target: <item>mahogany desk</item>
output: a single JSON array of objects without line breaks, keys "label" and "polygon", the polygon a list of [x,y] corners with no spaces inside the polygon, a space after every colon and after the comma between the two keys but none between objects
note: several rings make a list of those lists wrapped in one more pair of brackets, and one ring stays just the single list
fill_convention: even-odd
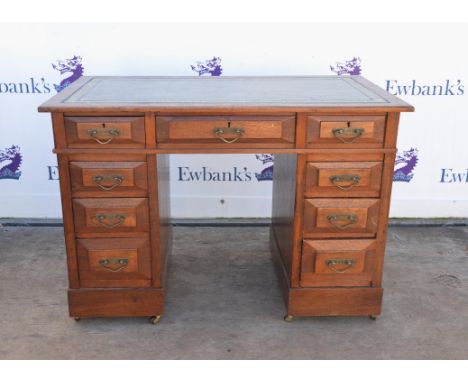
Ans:
[{"label": "mahogany desk", "polygon": [[400,112],[413,111],[413,107],[359,76],[317,76],[303,77],[83,77],[39,107],[39,112],[51,112],[59,171],[69,278],[69,312],[72,317],[149,316],[157,323],[163,311],[167,259],[171,250],[168,153],[275,153],[271,239],[272,254],[287,308],[286,320],[296,316],[379,315],[381,311],[383,265],[398,125]]}]

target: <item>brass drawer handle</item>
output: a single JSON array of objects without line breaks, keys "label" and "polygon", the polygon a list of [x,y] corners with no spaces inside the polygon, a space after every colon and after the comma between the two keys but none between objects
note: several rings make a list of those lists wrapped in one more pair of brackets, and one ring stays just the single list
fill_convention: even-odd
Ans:
[{"label": "brass drawer handle", "polygon": [[[352,259],[328,259],[330,260],[326,260],[326,265],[332,270],[337,273],[344,273],[354,266],[356,262]],[[343,268],[337,269],[335,266],[337,265],[345,265],[345,267]]]},{"label": "brass drawer handle", "polygon": [[[88,133],[89,137],[93,139],[100,144],[104,145],[110,143],[114,138],[119,136],[120,134],[120,129],[116,128],[106,128],[104,123],[103,122],[102,127],[103,128],[98,128],[88,129]],[[106,140],[102,140],[95,136],[100,135],[104,135],[106,134],[111,137]]]},{"label": "brass drawer handle", "polygon": [[[342,175],[333,175],[329,177],[330,180],[333,185],[342,190],[348,190],[359,184],[361,177],[358,175],[348,174],[344,174]],[[343,182],[351,183],[346,185],[341,185],[337,183],[345,183]]]},{"label": "brass drawer handle", "polygon": [[[233,143],[237,141],[243,136],[244,132],[245,132],[243,128],[235,128],[231,127],[231,122],[228,122],[228,127],[226,128],[215,128],[214,127],[213,132],[219,139],[228,144]],[[223,135],[224,134],[235,134],[238,136],[232,139],[227,139],[221,135]]]},{"label": "brass drawer handle", "polygon": [[[120,175],[96,175],[92,177],[93,182],[97,184],[101,189],[108,191],[120,186],[124,179],[124,176]],[[106,186],[101,183],[103,182],[113,182],[113,184],[109,186]]]},{"label": "brass drawer handle", "polygon": [[103,259],[99,260],[99,264],[104,268],[109,271],[114,272],[118,272],[124,269],[128,265],[129,261],[128,259],[124,258],[119,258],[117,259]]},{"label": "brass drawer handle", "polygon": [[[105,214],[101,213],[96,215],[96,218],[99,223],[104,226],[108,228],[113,228],[118,226],[122,224],[125,220],[127,216],[124,214]],[[113,223],[107,223],[106,220],[116,220],[117,218],[117,222]]]},{"label": "brass drawer handle", "polygon": [[[339,229],[345,229],[350,226],[355,224],[359,221],[358,220],[357,216],[354,214],[333,214],[327,216],[328,221],[334,226]],[[342,221],[346,222],[344,224],[340,224],[337,222],[344,222]]]},{"label": "brass drawer handle", "polygon": [[336,128],[332,130],[332,133],[334,137],[338,139],[342,142],[348,144],[352,143],[357,139],[362,136],[365,130],[362,128],[352,128],[350,122],[347,122],[347,127],[345,128]]}]

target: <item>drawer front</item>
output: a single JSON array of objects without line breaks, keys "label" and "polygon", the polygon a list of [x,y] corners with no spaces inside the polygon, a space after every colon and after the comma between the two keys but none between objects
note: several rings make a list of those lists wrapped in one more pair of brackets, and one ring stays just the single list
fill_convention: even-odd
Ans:
[{"label": "drawer front", "polygon": [[295,140],[295,116],[157,116],[156,121],[157,140],[159,146],[170,145],[193,147],[208,144],[212,147],[240,146],[253,147],[293,147]]},{"label": "drawer front", "polygon": [[378,148],[383,147],[385,132],[385,116],[309,116],[307,124],[307,145],[313,147],[342,148]]},{"label": "drawer front", "polygon": [[306,176],[305,197],[379,197],[380,193],[382,169],[383,167],[382,162],[309,162],[306,166]]},{"label": "drawer front", "polygon": [[104,198],[86,199],[73,199],[73,206],[75,229],[77,234],[84,233],[104,233],[108,234],[121,233],[144,232],[148,231],[149,226],[148,211],[148,203],[146,198]]},{"label": "drawer front", "polygon": [[92,148],[101,147],[99,148],[117,147],[126,148],[145,147],[145,138],[144,117],[70,117],[64,118],[65,132],[68,147]]},{"label": "drawer front", "polygon": [[70,171],[72,190],[73,196],[95,196],[99,197],[112,196],[147,196],[147,167],[145,162],[70,162]]},{"label": "drawer front", "polygon": [[378,223],[379,203],[379,199],[306,199],[304,213],[304,237],[310,238],[329,237],[375,237]]},{"label": "drawer front", "polygon": [[151,282],[150,259],[150,249],[148,240],[145,236],[140,238],[107,238],[77,239],[77,250],[80,285],[82,287],[139,287],[150,286]]},{"label": "drawer front", "polygon": [[375,266],[376,250],[376,240],[305,240],[303,243],[303,249],[301,265],[301,286],[305,287],[332,286],[370,286],[373,276]]}]

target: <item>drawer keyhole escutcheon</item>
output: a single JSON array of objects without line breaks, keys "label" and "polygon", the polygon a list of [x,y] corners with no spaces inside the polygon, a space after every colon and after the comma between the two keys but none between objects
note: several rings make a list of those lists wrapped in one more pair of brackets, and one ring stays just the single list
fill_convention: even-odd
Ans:
[{"label": "drawer keyhole escutcheon", "polygon": [[[326,260],[326,265],[332,270],[337,273],[344,273],[354,266],[355,265],[355,261],[351,259],[328,259],[330,260]],[[336,267],[338,264],[339,268]],[[340,266],[345,266],[343,267]]]},{"label": "drawer keyhole escutcheon", "polygon": [[[113,189],[121,185],[124,179],[124,176],[120,175],[96,175],[92,177],[93,182],[98,185],[101,189],[108,191]],[[112,182],[112,184],[108,186],[107,186],[101,183],[105,182],[104,183]]]},{"label": "drawer keyhole escutcheon", "polygon": [[[101,128],[96,128],[88,129],[88,136],[94,140],[98,143],[104,145],[110,143],[112,140],[120,135],[120,129],[116,128],[106,128],[106,127],[105,123],[103,123]],[[107,136],[110,138],[103,140],[101,139],[97,136]]]},{"label": "drawer keyhole escutcheon", "polygon": [[[344,174],[342,175],[333,175],[329,177],[331,183],[338,188],[342,190],[348,190],[359,184],[361,177],[358,175],[348,174]],[[348,183],[344,185],[339,183]]]},{"label": "drawer keyhole escutcheon", "polygon": [[[329,223],[339,229],[345,229],[350,226],[355,224],[359,221],[358,220],[357,216],[354,214],[332,214],[327,216]],[[344,222],[345,223],[340,223],[340,222]]]},{"label": "drawer keyhole escutcheon", "polygon": [[126,218],[126,214],[107,214],[101,213],[96,215],[96,220],[102,225],[108,228],[112,228],[116,227],[120,225],[124,222]]},{"label": "drawer keyhole escutcheon", "polygon": [[[237,128],[231,127],[231,122],[228,122],[228,127],[226,128],[215,128],[213,129],[213,133],[222,141],[229,144],[237,141],[243,136],[244,132],[245,132],[243,128]],[[238,135],[232,139],[228,139],[223,136],[223,134],[234,135]]]},{"label": "drawer keyhole escutcheon", "polygon": [[364,128],[352,128],[351,126],[351,122],[347,121],[347,127],[345,128],[336,128],[332,130],[332,133],[334,137],[344,143],[349,144],[355,142],[358,138],[362,136],[364,132]]},{"label": "drawer keyhole escutcheon", "polygon": [[104,268],[109,271],[114,272],[118,272],[124,269],[128,265],[129,261],[128,259],[124,258],[120,258],[118,259],[103,259],[99,260],[99,264]]}]

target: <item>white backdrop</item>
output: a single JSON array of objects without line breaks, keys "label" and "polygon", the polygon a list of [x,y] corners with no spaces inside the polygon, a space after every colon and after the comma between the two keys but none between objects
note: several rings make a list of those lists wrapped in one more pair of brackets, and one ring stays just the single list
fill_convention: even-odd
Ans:
[{"label": "white backdrop", "polygon": [[[359,73],[415,106],[416,113],[402,113],[398,145],[400,159],[396,169],[392,200],[391,217],[468,217],[468,118],[465,82],[468,77],[468,53],[461,43],[468,35],[468,25],[416,24],[2,24],[0,31],[0,217],[61,217],[55,155],[51,153],[53,141],[49,114],[37,114],[37,106],[56,93],[55,86],[68,77],[78,77],[82,68],[84,75],[199,75],[191,66],[199,62],[207,64],[215,57],[219,59],[216,67],[221,70],[221,75],[298,75],[331,74],[350,75]],[[172,213],[173,217],[268,217],[271,210],[271,180],[258,180],[257,176],[273,164],[267,157],[265,163],[254,155],[219,155],[216,161],[201,155],[173,155],[171,159]],[[53,65],[59,60],[71,70],[61,74]],[[217,172],[231,172],[231,181],[217,180]],[[344,74],[338,69],[350,62]]]}]

